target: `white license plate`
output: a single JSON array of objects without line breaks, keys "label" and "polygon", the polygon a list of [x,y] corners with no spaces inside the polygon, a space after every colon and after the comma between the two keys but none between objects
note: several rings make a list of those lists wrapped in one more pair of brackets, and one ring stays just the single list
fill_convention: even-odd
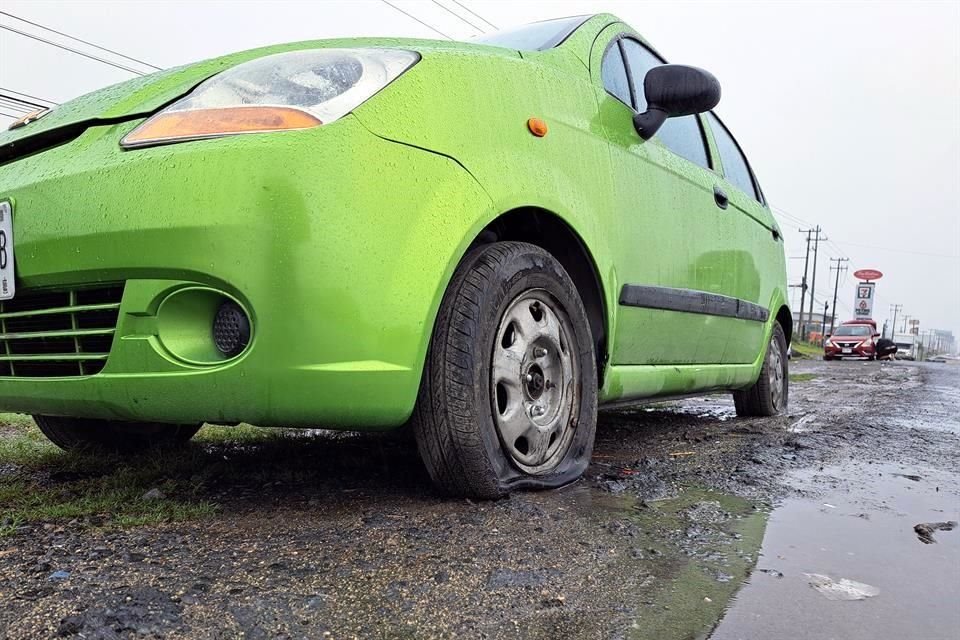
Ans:
[{"label": "white license plate", "polygon": [[850,348],[846,348],[842,349],[842,351],[843,354],[848,354],[852,353],[852,349]]},{"label": "white license plate", "polygon": [[8,300],[13,298],[15,294],[15,279],[12,210],[11,205],[8,201],[2,201],[0,205],[0,300]]}]

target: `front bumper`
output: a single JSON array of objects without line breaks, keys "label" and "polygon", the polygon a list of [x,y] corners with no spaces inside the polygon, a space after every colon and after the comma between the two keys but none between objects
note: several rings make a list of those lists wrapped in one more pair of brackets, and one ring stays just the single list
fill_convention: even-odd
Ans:
[{"label": "front bumper", "polygon": [[[349,116],[331,125],[303,131],[243,136],[123,152],[116,143],[136,122],[91,129],[70,143],[0,167],[0,198],[13,202],[18,291],[81,287],[107,282],[125,282],[117,326],[106,365],[97,375],[49,378],[0,376],[0,410],[113,419],[176,422],[248,422],[269,425],[387,428],[403,423],[413,408],[433,319],[445,286],[477,218],[489,208],[489,200],[473,178],[451,159],[376,137]],[[253,339],[244,354],[224,362],[198,361],[170,348],[163,335],[163,303],[173,293],[187,289],[213,291],[238,301],[252,317]],[[206,326],[187,327],[196,340],[209,339]]]},{"label": "front bumper", "polygon": [[835,358],[839,359],[846,358],[855,358],[870,359],[875,357],[876,352],[874,346],[870,345],[856,346],[848,347],[834,346],[829,344],[824,346],[824,356],[828,358]]}]

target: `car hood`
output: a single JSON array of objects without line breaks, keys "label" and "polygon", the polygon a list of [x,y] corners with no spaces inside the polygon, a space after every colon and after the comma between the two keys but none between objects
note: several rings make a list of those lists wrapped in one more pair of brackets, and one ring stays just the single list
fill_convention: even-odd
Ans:
[{"label": "car hood", "polygon": [[465,50],[495,54],[518,56],[517,52],[492,46],[466,43],[398,38],[352,38],[348,39],[308,41],[276,45],[245,51],[161,71],[106,87],[57,106],[37,120],[16,129],[0,132],[0,163],[68,141],[83,132],[87,127],[115,123],[147,116],[184,95],[204,80],[221,71],[246,61],[280,52],[316,48],[347,47],[393,47],[410,49],[422,53],[440,50]]}]

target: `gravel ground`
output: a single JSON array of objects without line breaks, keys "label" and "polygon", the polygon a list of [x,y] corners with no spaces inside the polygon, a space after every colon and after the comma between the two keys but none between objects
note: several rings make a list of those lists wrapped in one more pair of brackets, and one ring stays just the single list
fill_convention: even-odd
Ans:
[{"label": "gravel ground", "polygon": [[[791,474],[849,462],[913,464],[952,473],[960,456],[960,430],[955,427],[960,368],[902,363],[798,361],[792,372],[808,374],[792,385],[790,415],[775,419],[735,419],[729,397],[713,396],[601,413],[595,456],[584,480],[564,489],[484,503],[443,499],[434,494],[410,444],[398,438],[317,433],[194,443],[186,458],[132,461],[154,471],[156,494],[140,493],[81,512],[15,519],[8,516],[0,546],[0,638],[571,638],[695,638],[708,634],[757,563],[768,514],[779,501],[830,489],[814,480],[793,483]],[[7,509],[15,492],[41,490],[69,499],[77,484],[111,471],[80,461],[63,472],[56,453],[45,452],[38,463],[0,459],[0,513]],[[149,511],[158,495],[177,504],[179,511]],[[25,426],[0,426],[0,438],[23,438]],[[140,504],[137,520],[119,518],[126,500]]]}]

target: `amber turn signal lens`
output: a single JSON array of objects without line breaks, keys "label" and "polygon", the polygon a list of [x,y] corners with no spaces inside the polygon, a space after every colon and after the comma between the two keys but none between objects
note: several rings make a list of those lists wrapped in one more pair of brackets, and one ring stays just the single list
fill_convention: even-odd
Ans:
[{"label": "amber turn signal lens", "polygon": [[124,147],[133,147],[178,140],[200,139],[223,135],[309,128],[323,124],[320,120],[307,112],[294,108],[270,106],[244,106],[242,107],[217,108],[161,113],[149,119],[121,140]]},{"label": "amber turn signal lens", "polygon": [[547,134],[548,129],[545,121],[539,118],[530,118],[527,122],[528,129],[534,136],[543,137]]}]

